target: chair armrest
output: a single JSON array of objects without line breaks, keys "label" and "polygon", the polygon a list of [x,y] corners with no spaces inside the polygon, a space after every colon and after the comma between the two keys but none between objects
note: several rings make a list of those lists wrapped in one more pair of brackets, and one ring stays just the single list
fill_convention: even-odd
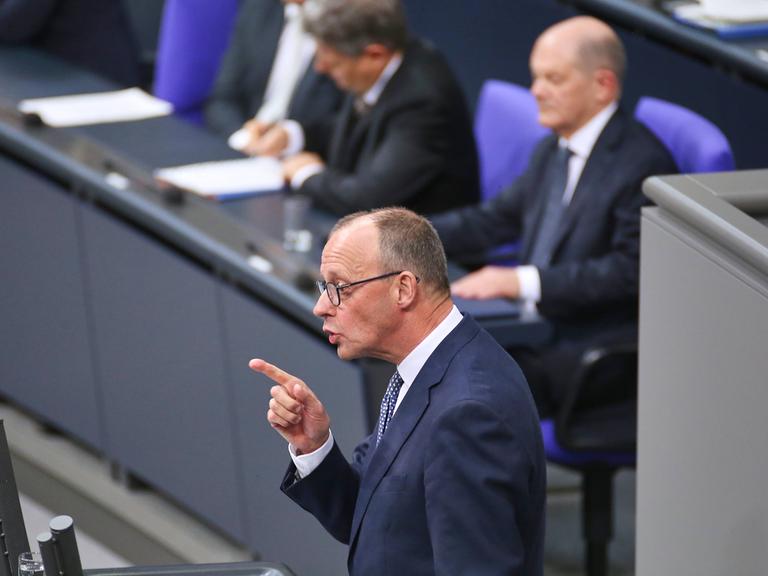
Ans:
[{"label": "chair armrest", "polygon": [[583,353],[580,365],[568,389],[555,421],[556,437],[563,447],[577,451],[581,450],[604,451],[633,450],[636,442],[637,376],[637,342],[624,342],[588,349]]}]

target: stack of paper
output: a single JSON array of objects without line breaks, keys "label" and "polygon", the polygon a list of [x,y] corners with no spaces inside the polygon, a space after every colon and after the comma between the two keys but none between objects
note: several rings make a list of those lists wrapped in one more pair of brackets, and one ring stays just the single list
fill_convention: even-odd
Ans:
[{"label": "stack of paper", "polygon": [[763,21],[768,21],[768,0],[702,0],[700,6],[703,16],[710,18],[732,23],[745,23]]},{"label": "stack of paper", "polygon": [[62,127],[138,120],[168,115],[174,111],[170,103],[156,98],[137,88],[131,88],[118,91],[64,96],[22,100],[19,105],[20,112],[38,114],[45,124],[54,127]]},{"label": "stack of paper", "polygon": [[720,0],[707,0],[701,3],[684,4],[673,9],[673,16],[681,22],[712,31],[724,38],[744,38],[768,36],[768,0],[728,0],[724,2]]},{"label": "stack of paper", "polygon": [[255,194],[281,190],[285,184],[281,163],[274,157],[259,157],[193,164],[166,168],[156,171],[155,176],[158,180],[170,183],[180,188],[191,191],[205,197],[220,199],[226,199]]}]

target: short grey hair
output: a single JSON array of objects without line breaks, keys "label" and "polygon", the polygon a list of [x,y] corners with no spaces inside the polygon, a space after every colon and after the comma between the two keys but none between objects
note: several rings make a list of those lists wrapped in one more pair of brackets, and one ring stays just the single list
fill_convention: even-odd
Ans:
[{"label": "short grey hair", "polygon": [[448,295],[450,290],[447,272],[447,260],[441,240],[429,220],[406,208],[392,207],[357,212],[341,218],[331,231],[331,235],[343,228],[362,218],[368,218],[376,227],[379,233],[379,255],[382,273],[393,271],[410,271],[419,278],[421,284],[429,291],[439,295]]},{"label": "short grey hair", "polygon": [[408,32],[405,14],[400,0],[311,0],[305,4],[303,21],[306,31],[319,41],[348,56],[359,56],[369,44],[381,44],[394,51],[405,49],[408,38]]}]

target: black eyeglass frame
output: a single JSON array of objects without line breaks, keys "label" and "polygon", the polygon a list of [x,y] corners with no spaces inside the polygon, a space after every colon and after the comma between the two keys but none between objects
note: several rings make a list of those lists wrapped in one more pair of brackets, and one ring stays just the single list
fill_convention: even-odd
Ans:
[{"label": "black eyeglass frame", "polygon": [[[406,270],[401,270],[382,274],[368,278],[343,284],[336,284],[331,282],[327,282],[323,280],[317,280],[316,285],[320,294],[325,293],[333,305],[337,307],[341,305],[341,291],[353,286],[359,285],[394,276],[402,273]],[[334,300],[333,293],[330,288],[335,288],[336,301]],[[421,282],[418,276],[416,278],[417,283]]]}]

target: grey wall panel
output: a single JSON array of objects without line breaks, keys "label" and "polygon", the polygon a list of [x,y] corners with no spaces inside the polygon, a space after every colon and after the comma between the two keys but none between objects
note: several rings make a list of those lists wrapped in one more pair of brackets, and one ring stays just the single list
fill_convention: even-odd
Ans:
[{"label": "grey wall panel", "polygon": [[107,429],[107,452],[112,458],[239,539],[243,538],[243,521],[237,488],[232,414],[225,382],[219,310],[215,279],[171,250],[91,207],[85,208],[83,222],[88,251],[88,269],[92,291],[96,345],[100,360]]},{"label": "grey wall panel", "polygon": [[299,574],[318,576],[335,576],[346,573],[347,548],[330,537],[318,522],[280,492],[279,485],[290,461],[286,443],[268,424],[266,419],[271,381],[251,371],[247,365],[250,358],[261,357],[306,381],[325,405],[332,419],[332,430],[342,449],[348,456],[368,431],[364,408],[362,372],[357,365],[340,361],[333,348],[286,322],[269,309],[228,288],[224,288],[224,306],[228,341],[230,373],[234,389],[249,529],[249,546],[267,560],[281,560]]},{"label": "grey wall panel", "polygon": [[637,574],[643,576],[662,574],[688,575],[763,574],[768,563],[768,428],[765,411],[768,401],[768,279],[672,218],[655,210],[646,212],[642,226],[641,311],[640,337]]},{"label": "grey wall panel", "polygon": [[7,158],[0,157],[0,173],[2,177],[2,208],[0,212],[0,265],[2,284],[0,291],[0,389],[19,403],[95,447],[102,447],[98,406],[87,331],[87,320],[82,278],[82,265],[78,238],[75,200],[55,183],[45,179]]}]

